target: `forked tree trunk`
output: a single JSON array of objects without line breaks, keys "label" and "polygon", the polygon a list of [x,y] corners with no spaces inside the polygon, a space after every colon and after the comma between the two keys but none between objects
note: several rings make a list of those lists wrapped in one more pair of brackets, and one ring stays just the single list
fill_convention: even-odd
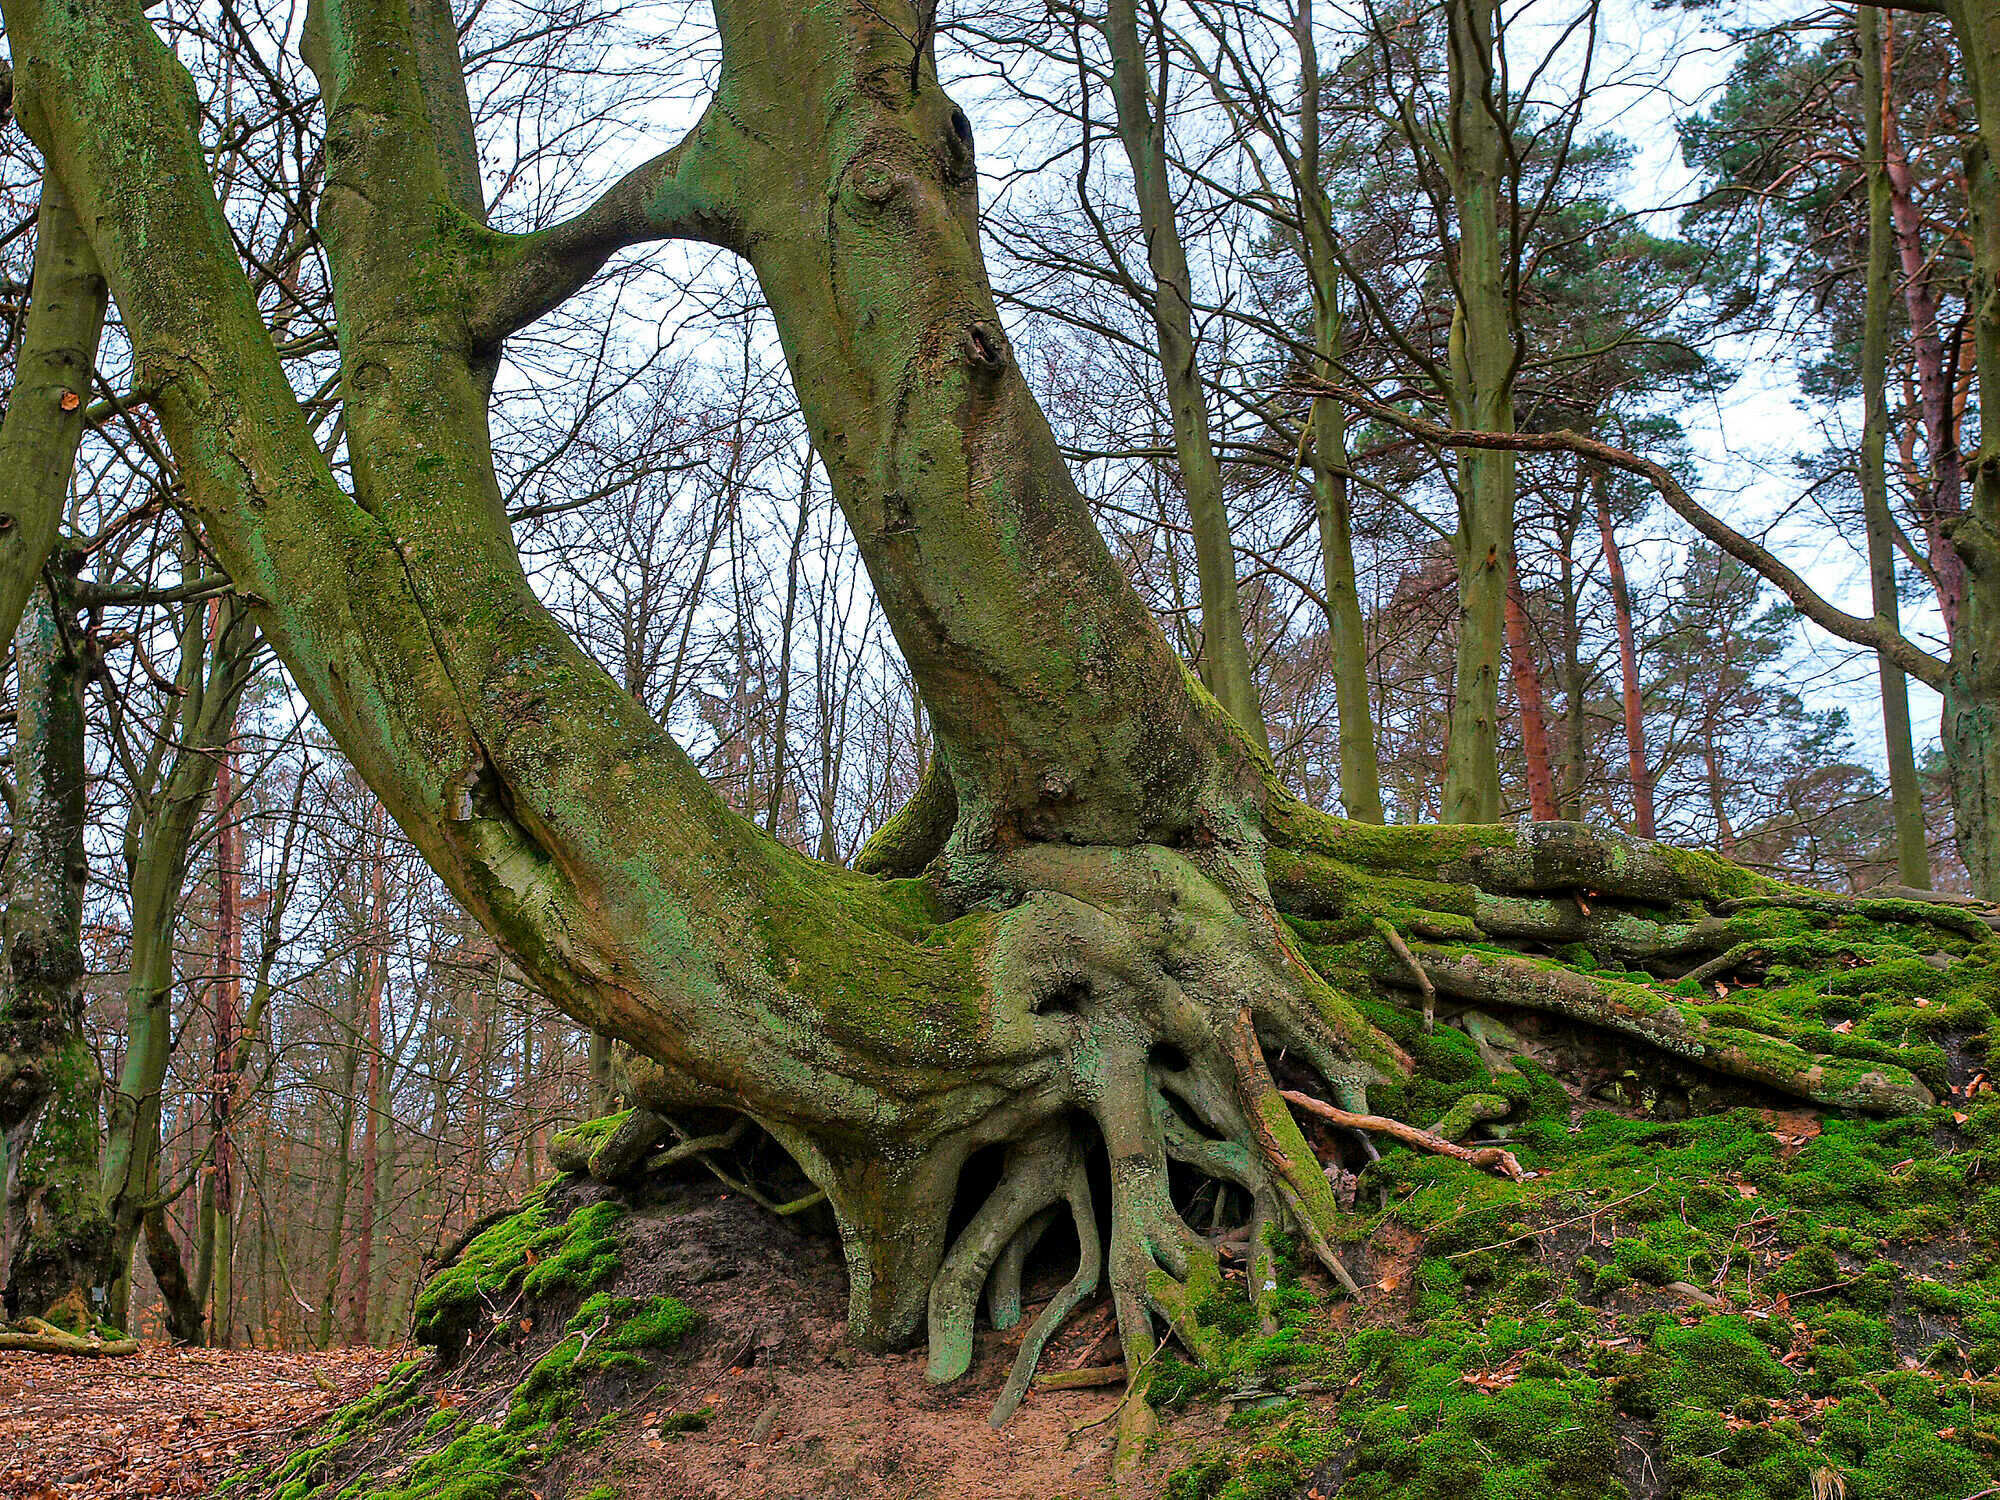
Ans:
[{"label": "forked tree trunk", "polygon": [[[1001,331],[979,251],[971,125],[938,88],[925,11],[879,0],[716,0],[723,55],[716,102],[690,137],[565,224],[519,237],[486,226],[453,16],[441,0],[322,0],[306,29],[330,124],[321,227],[338,316],[353,495],[336,482],[274,354],[211,191],[185,79],[133,0],[4,0],[10,44],[38,103],[31,126],[82,206],[201,519],[311,706],[452,891],[560,1008],[630,1045],[638,1103],[728,1108],[764,1124],[829,1198],[849,1261],[851,1332],[877,1346],[929,1329],[932,1377],[963,1373],[981,1291],[1012,1322],[1022,1259],[1057,1213],[1068,1211],[1082,1250],[1074,1276],[1028,1331],[1002,1406],[1019,1398],[1047,1336],[1103,1280],[1134,1370],[1165,1327],[1199,1341],[1190,1299],[1217,1275],[1217,1246],[1182,1219],[1168,1162],[1232,1185],[1247,1208],[1253,1297],[1275,1321],[1274,1234],[1287,1226],[1337,1275],[1341,1210],[1264,1059],[1280,1046],[1347,1107],[1409,1060],[1307,962],[1295,933],[1391,920],[1459,939],[1583,932],[1629,963],[1745,931],[1724,899],[1774,900],[1778,889],[1730,866],[1564,825],[1390,830],[1343,823],[1303,807],[1270,782],[1266,759],[1185,669],[1095,530]],[[807,424],[929,715],[956,809],[924,881],[882,881],[803,858],[733,814],[648,714],[558,628],[522,576],[488,449],[486,401],[502,341],[583,284],[616,248],[663,236],[703,237],[747,257],[770,303]],[[1813,1098],[1896,1111],[1931,1098],[1903,1069],[1711,1039],[1698,1011],[1592,978],[1422,939],[1407,959],[1364,946],[1377,970],[1623,1026]],[[955,1222],[961,1167],[982,1146],[1004,1147],[1000,1182]],[[1110,1161],[1108,1238],[1101,1235],[1092,1154]],[[1713,914],[1682,936],[1661,912]]]}]

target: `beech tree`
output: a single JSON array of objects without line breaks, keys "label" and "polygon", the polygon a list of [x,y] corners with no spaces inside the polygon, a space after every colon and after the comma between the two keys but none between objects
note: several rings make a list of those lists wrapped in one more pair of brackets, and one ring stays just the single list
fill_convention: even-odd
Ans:
[{"label": "beech tree", "polygon": [[[1720,860],[1563,823],[1382,829],[1305,807],[1172,649],[1095,529],[1001,327],[980,254],[973,127],[937,83],[934,13],[894,0],[803,6],[716,0],[717,91],[693,131],[571,218],[519,235],[490,226],[454,21],[445,0],[316,0],[302,40],[327,120],[319,226],[337,321],[346,469],[335,469],[286,373],[213,190],[189,77],[133,0],[4,0],[20,113],[96,251],[186,487],[181,500],[227,568],[238,602],[389,814],[520,971],[569,1016],[624,1043],[632,1112],[592,1157],[603,1168],[665,1134],[670,1112],[707,1107],[747,1115],[780,1141],[830,1203],[848,1259],[853,1336],[879,1346],[928,1330],[932,1378],[963,1373],[982,1291],[1003,1323],[1018,1318],[1022,1257],[1061,1212],[1082,1247],[1073,1277],[1030,1327],[1000,1411],[1018,1401],[1046,1338],[1104,1279],[1134,1371],[1165,1326],[1194,1341],[1191,1301],[1215,1274],[1216,1242],[1184,1221],[1168,1183],[1170,1161],[1232,1187],[1247,1209],[1256,1299],[1271,1315],[1273,1230],[1292,1230],[1337,1279],[1342,1210],[1291,1109],[1368,1127],[1367,1088],[1411,1065],[1352,999],[1367,984],[1561,1014],[1818,1103],[1891,1112],[1929,1105],[1930,1091],[1894,1063],[1829,1056],[1712,1022],[1663,992],[1529,955],[1580,942],[1598,959],[1668,974],[1721,971],[1788,906],[1988,933],[1986,912],[1907,896],[1850,902],[1789,890]],[[930,719],[937,772],[853,870],[802,856],[732,809],[634,695],[579,648],[528,585],[493,462],[487,412],[508,340],[582,291],[616,251],[673,238],[714,244],[748,262],[771,309],[807,427]],[[964,1164],[986,1147],[1004,1154],[998,1181],[954,1218]],[[1108,1243],[1093,1199],[1108,1179]]]}]

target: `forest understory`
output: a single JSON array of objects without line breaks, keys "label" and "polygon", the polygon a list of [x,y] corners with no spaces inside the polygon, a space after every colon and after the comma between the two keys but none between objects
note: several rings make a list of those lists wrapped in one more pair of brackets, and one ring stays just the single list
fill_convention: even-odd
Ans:
[{"label": "forest understory", "polygon": [[[714,1122],[681,1122],[697,1149],[659,1151],[659,1171],[600,1152],[617,1122],[592,1122],[557,1145],[569,1171],[475,1234],[418,1299],[413,1331],[419,1348],[366,1396],[292,1438],[289,1456],[238,1473],[223,1492],[281,1500],[735,1500],[739,1497],[1143,1497],[1152,1500],[1457,1500],[1467,1497],[1971,1500],[2000,1483],[2000,1187],[1986,1171],[2000,1133],[2000,1097],[1986,1064],[2000,1031],[2000,944],[1969,923],[1882,922],[1831,902],[1780,945],[1742,954],[1727,978],[1600,973],[1735,1029],[1910,1070],[1939,1102],[1892,1116],[1821,1108],[1561,1017],[1437,1006],[1435,1026],[1387,997],[1362,1004],[1417,1065],[1411,1082],[1372,1091],[1376,1111],[1495,1152],[1472,1161],[1304,1120],[1347,1218],[1340,1258],[1362,1288],[1351,1298],[1289,1238],[1277,1237],[1277,1328],[1266,1332],[1245,1286],[1245,1234],[1219,1232],[1221,1279],[1199,1291],[1189,1323],[1136,1373],[1123,1368],[1109,1299],[1085,1303],[1048,1345],[1024,1405],[997,1431],[988,1416],[1038,1306],[1058,1294],[1076,1261],[1075,1235],[1055,1229],[1028,1258],[1011,1328],[981,1322],[968,1375],[927,1385],[921,1351],[866,1354],[848,1343],[838,1242],[812,1207],[777,1217],[760,1205],[794,1193],[781,1152],[764,1140],[726,1157],[701,1146]],[[1195,1176],[1175,1182],[1176,1204],[1191,1223],[1227,1221]],[[959,1195],[977,1202],[985,1164],[973,1159]],[[1278,1059],[1279,1083],[1310,1085]]]}]

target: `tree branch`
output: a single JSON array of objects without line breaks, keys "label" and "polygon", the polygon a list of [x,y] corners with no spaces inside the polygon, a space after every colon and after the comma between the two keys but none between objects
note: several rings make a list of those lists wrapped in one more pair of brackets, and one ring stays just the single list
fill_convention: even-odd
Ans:
[{"label": "tree branch", "polygon": [[1710,542],[1775,585],[1802,614],[1832,635],[1880,653],[1886,660],[1940,692],[1949,669],[1944,661],[1924,650],[1880,619],[1847,614],[1822,597],[1797,573],[1766,548],[1731,527],[1694,500],[1666,467],[1606,442],[1570,431],[1497,433],[1444,428],[1402,412],[1350,387],[1303,379],[1297,385],[1305,394],[1328,396],[1438,447],[1570,453],[1647,479],[1671,509]]},{"label": "tree branch", "polygon": [[690,239],[735,249],[735,225],[718,186],[730,175],[720,165],[713,138],[725,125],[725,118],[712,107],[680,143],[627,174],[582,212],[545,230],[517,237],[493,262],[486,285],[476,293],[468,322],[479,347],[494,347],[511,334],[541,318],[584,287],[614,252],[637,244],[664,239]]}]

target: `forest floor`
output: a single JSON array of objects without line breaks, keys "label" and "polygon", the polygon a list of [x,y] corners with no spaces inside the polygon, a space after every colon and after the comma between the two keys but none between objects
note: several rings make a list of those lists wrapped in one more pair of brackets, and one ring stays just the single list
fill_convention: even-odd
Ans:
[{"label": "forest floor", "polygon": [[310,1353],[184,1349],[149,1345],[130,1358],[83,1359],[0,1351],[0,1500],[125,1500],[129,1497],[206,1495],[230,1469],[284,1452],[299,1429],[373,1385],[394,1361],[394,1353],[366,1349]]},{"label": "forest floor", "polygon": [[[1795,964],[1772,962],[1757,983],[1673,991],[1714,1026],[1809,1040],[1815,1052],[1911,1068],[1937,1094],[1936,1106],[1890,1119],[1804,1107],[1750,1085],[1722,1085],[1688,1063],[1527,1015],[1477,1036],[1372,999],[1361,1004],[1415,1059],[1413,1077],[1370,1096],[1394,1118],[1438,1121],[1470,1105],[1527,1170],[1521,1180],[1393,1145],[1371,1161],[1351,1138],[1305,1126],[1350,1214],[1343,1253],[1363,1295],[1342,1299],[1279,1242],[1277,1332],[1261,1328],[1237,1256],[1188,1311],[1200,1358],[1169,1348],[1148,1362],[1128,1416],[1158,1422],[1118,1489],[1123,1500],[1982,1500],[2000,1491],[2000,944],[1948,940],[1933,954],[1887,943],[1876,924],[1836,914]],[[0,1442],[64,1450],[45,1495],[199,1494],[198,1490],[52,1484],[100,1475],[113,1448],[195,1453],[211,1473],[264,1456],[232,1500],[1087,1500],[1109,1494],[1118,1390],[1037,1388],[1000,1432],[986,1418],[1023,1330],[982,1328],[967,1378],[931,1387],[919,1353],[861,1353],[845,1340],[845,1278],[827,1225],[774,1217],[710,1180],[645,1174],[616,1186],[565,1174],[480,1231],[418,1297],[413,1331],[429,1353],[392,1364],[365,1396],[309,1424],[329,1402],[308,1355],[275,1366],[241,1401],[269,1405],[265,1419],[210,1433],[200,1413],[225,1407],[192,1354],[151,1399],[115,1370],[56,1371],[30,1394],[68,1425],[27,1440],[0,1382]],[[1083,1309],[1042,1361],[1054,1373],[1117,1360],[1107,1307]],[[1023,1291],[1030,1311],[1070,1273],[1077,1246],[1057,1229],[1031,1260]],[[608,1139],[613,1119],[572,1133]],[[1182,1211],[1206,1219],[1197,1186]]]}]

